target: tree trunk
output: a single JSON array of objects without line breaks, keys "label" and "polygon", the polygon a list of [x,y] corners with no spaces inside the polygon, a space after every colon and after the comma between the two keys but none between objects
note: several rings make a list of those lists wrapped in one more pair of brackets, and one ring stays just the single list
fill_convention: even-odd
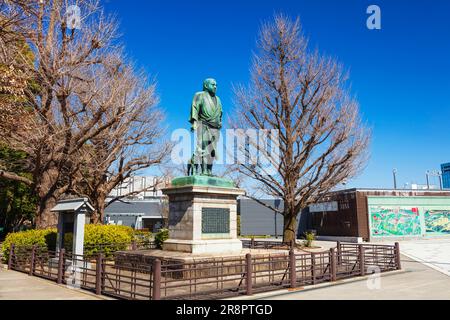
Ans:
[{"label": "tree trunk", "polygon": [[55,168],[50,168],[45,171],[40,178],[39,183],[36,187],[36,192],[39,198],[39,203],[36,214],[35,223],[37,229],[43,229],[53,227],[57,227],[58,214],[54,212],[51,212],[51,210],[56,204],[58,199],[61,194],[57,189],[55,185],[58,175],[58,170]]},{"label": "tree trunk", "polygon": [[95,210],[91,217],[91,223],[95,224],[102,223],[103,223],[104,219],[104,215],[106,203],[106,197],[97,195],[95,198],[91,200]]},{"label": "tree trunk", "polygon": [[297,231],[297,214],[293,212],[285,212],[284,219],[283,244],[284,243],[289,243],[289,245],[293,239],[295,242]]},{"label": "tree trunk", "polygon": [[54,227],[57,227],[58,218],[57,213],[49,211],[56,205],[56,199],[52,196],[49,197],[41,198],[39,205],[37,210],[35,223],[37,229],[42,229]]}]

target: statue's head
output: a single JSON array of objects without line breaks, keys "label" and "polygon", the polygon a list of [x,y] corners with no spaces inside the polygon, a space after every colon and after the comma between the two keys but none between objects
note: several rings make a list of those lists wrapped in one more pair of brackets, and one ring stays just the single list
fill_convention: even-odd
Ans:
[{"label": "statue's head", "polygon": [[213,96],[215,96],[217,89],[217,84],[215,79],[209,78],[205,80],[204,79],[203,86],[203,90],[208,92]]}]

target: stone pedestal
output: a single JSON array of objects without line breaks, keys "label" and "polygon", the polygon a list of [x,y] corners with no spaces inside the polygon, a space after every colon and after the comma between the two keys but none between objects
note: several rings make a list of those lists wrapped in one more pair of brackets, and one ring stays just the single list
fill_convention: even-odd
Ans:
[{"label": "stone pedestal", "polygon": [[185,185],[172,187],[163,189],[163,193],[169,197],[169,239],[164,242],[163,246],[163,250],[174,251],[197,254],[207,253],[211,254],[218,253],[239,253],[242,249],[242,243],[237,237],[237,197],[246,193],[242,190],[237,188],[199,185]]}]

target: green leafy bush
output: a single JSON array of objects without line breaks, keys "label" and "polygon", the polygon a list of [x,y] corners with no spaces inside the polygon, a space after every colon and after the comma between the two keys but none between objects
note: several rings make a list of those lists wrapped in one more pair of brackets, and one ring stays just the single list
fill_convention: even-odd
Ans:
[{"label": "green leafy bush", "polygon": [[155,244],[158,249],[162,249],[163,242],[169,238],[169,230],[165,228],[162,228],[155,236]]},{"label": "green leafy bush", "polygon": [[147,229],[143,229],[139,230],[134,230],[133,237],[133,241],[135,241],[138,243],[147,243],[154,240],[154,235]]},{"label": "green leafy bush", "polygon": [[[84,255],[88,256],[92,256],[102,251],[106,256],[111,256],[112,253],[119,250],[126,250],[131,242],[135,239],[134,231],[131,227],[114,225],[99,225],[90,224],[85,225],[84,244]],[[28,246],[37,245],[46,247],[50,250],[54,251],[56,246],[57,229],[45,229],[43,230],[31,230],[12,233],[8,234],[2,246],[3,254],[5,262],[8,260],[10,247],[13,242],[17,246]],[[72,251],[73,233],[66,233],[64,236],[64,248],[69,251]]]},{"label": "green leafy bush", "polygon": [[304,246],[307,247],[312,247],[312,243],[315,239],[315,234],[311,232],[305,232],[305,238],[306,240],[304,242]]},{"label": "green leafy bush", "polygon": [[24,231],[13,233],[9,233],[6,237],[3,243],[2,248],[4,261],[5,263],[8,261],[9,257],[10,248],[13,243],[18,247],[23,247],[36,245],[42,247],[46,247],[50,250],[55,250],[56,242],[56,236],[57,234],[56,229],[52,228],[51,229],[31,230]]},{"label": "green leafy bush", "polygon": [[[35,215],[37,203],[37,198],[32,192],[31,187],[21,182],[4,179],[0,179],[0,230],[0,239],[3,240],[5,235],[13,231],[30,230],[29,226]],[[24,164],[28,156],[25,152],[15,150],[9,147],[0,140],[0,161],[5,166],[1,169],[12,172],[18,175],[32,180],[32,174],[29,172]],[[4,98],[5,94],[0,94],[0,99]],[[2,65],[0,65],[0,74],[2,71]]]},{"label": "green leafy bush", "polygon": [[113,252],[121,250],[126,250],[129,244],[133,241],[134,231],[131,227],[116,225],[101,225],[89,224],[85,226],[84,247],[84,254],[88,256],[94,255],[101,251],[107,256],[110,256]]}]

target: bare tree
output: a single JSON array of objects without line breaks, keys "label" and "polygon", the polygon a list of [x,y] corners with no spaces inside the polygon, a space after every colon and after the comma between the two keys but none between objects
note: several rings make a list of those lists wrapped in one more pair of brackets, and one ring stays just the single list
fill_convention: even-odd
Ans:
[{"label": "bare tree", "polygon": [[[120,82],[112,86],[121,92],[122,98],[106,112],[103,118],[94,125],[100,128],[106,121],[115,123],[91,139],[84,149],[85,159],[80,171],[81,177],[80,183],[74,186],[74,191],[78,194],[86,195],[90,198],[96,210],[93,222],[103,221],[105,207],[114,201],[146,191],[151,188],[156,188],[162,181],[156,180],[155,185],[149,186],[120,195],[106,203],[107,197],[115,187],[124,183],[139,171],[148,167],[162,164],[171,152],[171,145],[164,140],[163,115],[157,106],[158,100],[155,90],[155,84],[147,85],[146,77],[144,73],[135,74],[132,68],[128,66],[120,69]],[[110,93],[103,92],[106,98]],[[119,115],[118,119],[113,119]]]},{"label": "bare tree", "polygon": [[[247,139],[244,150],[248,154],[252,148],[258,152],[260,157],[258,161],[241,163],[238,167],[240,173],[258,181],[259,192],[284,200],[284,208],[281,213],[284,217],[284,227],[283,242],[289,242],[296,238],[297,218],[302,209],[317,201],[344,180],[353,177],[360,172],[366,162],[370,133],[360,121],[357,101],[350,96],[346,75],[342,67],[332,59],[320,56],[317,52],[311,53],[307,52],[307,41],[302,34],[299,19],[293,21],[282,15],[277,15],[272,23],[264,24],[261,29],[258,42],[258,51],[254,56],[251,72],[251,82],[247,87],[240,86],[235,89],[237,109],[231,125],[236,128],[274,129],[278,130],[278,138],[267,138],[268,144],[261,143],[261,139]],[[268,168],[275,168],[274,172],[270,172]]]},{"label": "bare tree", "polygon": [[[122,126],[123,118],[130,116],[129,111],[149,97],[143,89],[130,88],[130,74],[120,47],[117,43],[117,23],[103,14],[98,0],[80,0],[76,2],[80,10],[80,26],[73,25],[68,21],[67,2],[62,0],[44,1],[31,1],[9,0],[2,7],[2,16],[8,21],[20,21],[9,25],[11,30],[22,37],[33,52],[35,62],[31,67],[25,63],[26,59],[22,56],[20,70],[24,71],[27,79],[32,79],[37,83],[36,87],[23,89],[26,100],[26,117],[20,117],[23,125],[18,126],[10,121],[20,120],[16,117],[4,124],[7,128],[0,127],[0,139],[16,150],[22,150],[28,154],[28,164],[33,176],[28,182],[40,200],[36,216],[36,226],[41,227],[56,225],[56,216],[49,211],[61,196],[73,189],[82,179],[80,172],[88,157],[85,150],[94,150],[96,141],[105,141],[101,137],[102,133],[114,126]],[[3,176],[14,178],[7,172],[3,172]]]}]

